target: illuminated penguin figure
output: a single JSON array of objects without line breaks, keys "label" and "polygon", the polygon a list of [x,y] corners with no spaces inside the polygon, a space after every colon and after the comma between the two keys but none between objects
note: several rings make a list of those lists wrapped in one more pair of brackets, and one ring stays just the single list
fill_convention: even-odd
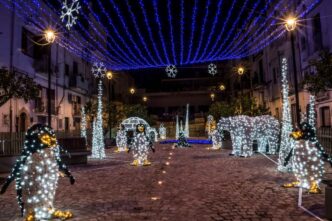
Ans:
[{"label": "illuminated penguin figure", "polygon": [[283,187],[289,188],[294,187],[301,187],[309,190],[308,193],[322,193],[319,187],[324,171],[324,163],[322,159],[322,153],[320,149],[321,147],[316,137],[315,131],[313,127],[305,122],[300,124],[300,129],[293,132],[291,136],[295,141],[295,146],[293,152],[293,171],[297,181],[288,184],[284,184]]},{"label": "illuminated penguin figure", "polygon": [[215,125],[214,127],[213,125],[212,130],[211,134],[210,132],[212,143],[212,147],[209,149],[216,150],[220,150],[222,147],[222,142],[223,136],[222,132],[219,131],[221,130],[217,130]]},{"label": "illuminated penguin figure", "polygon": [[150,149],[154,152],[156,151],[153,147],[153,143],[151,138],[146,133],[146,126],[143,124],[138,124],[136,127],[136,134],[133,139],[129,148],[128,153],[132,148],[134,160],[131,165],[136,166],[148,166],[152,164],[148,160],[148,153]]},{"label": "illuminated penguin figure", "polygon": [[2,187],[0,194],[4,194],[11,182],[15,180],[16,184],[17,199],[21,210],[21,215],[25,217],[24,221],[34,221],[54,219],[59,219],[63,220],[71,218],[73,216],[71,212],[67,211],[63,212],[55,209],[53,204],[60,172],[69,178],[71,184],[75,184],[75,179],[61,160],[60,155],[60,151],[54,131],[50,127],[39,124],[37,124],[28,129],[25,139],[24,147],[21,155],[17,161],[10,175]]},{"label": "illuminated penguin figure", "polygon": [[127,148],[127,136],[124,125],[122,124],[121,124],[118,131],[116,136],[116,140],[117,150],[114,152],[121,152],[129,150]]}]

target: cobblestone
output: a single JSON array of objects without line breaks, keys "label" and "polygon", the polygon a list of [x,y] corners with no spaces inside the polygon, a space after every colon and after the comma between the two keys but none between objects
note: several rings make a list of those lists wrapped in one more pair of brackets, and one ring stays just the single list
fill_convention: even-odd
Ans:
[{"label": "cobblestone", "polygon": [[[280,187],[281,183],[292,181],[292,175],[278,173],[274,164],[262,155],[256,155],[250,158],[237,158],[228,156],[229,150],[215,151],[208,150],[203,146],[195,146],[190,149],[173,149],[167,145],[157,145],[157,152],[149,155],[153,166],[137,168],[129,165],[132,160],[131,154],[108,152],[108,159],[101,161],[89,160],[89,164],[85,166],[72,166],[71,170],[77,180],[74,186],[69,185],[69,180],[61,178],[57,192],[55,206],[60,209],[70,209],[74,214],[73,221],[122,221],[131,220],[200,221],[210,220],[255,221],[284,221],[291,220],[302,221],[315,219],[297,207],[298,189],[284,189]],[[0,221],[9,221],[20,220],[18,207],[15,200],[16,195],[12,184],[5,195],[0,195]],[[320,216],[324,217],[324,195],[309,195],[305,194],[303,198],[304,206]],[[161,185],[157,181],[162,181]]]}]

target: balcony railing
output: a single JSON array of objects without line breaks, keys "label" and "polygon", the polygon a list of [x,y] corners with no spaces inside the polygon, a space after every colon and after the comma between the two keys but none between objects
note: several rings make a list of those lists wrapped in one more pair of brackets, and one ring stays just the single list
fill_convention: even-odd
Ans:
[{"label": "balcony railing", "polygon": [[317,131],[317,133],[318,139],[321,144],[325,150],[327,154],[332,154],[332,128],[319,128]]},{"label": "balcony railing", "polygon": [[[20,155],[23,148],[25,136],[25,132],[19,132],[10,134],[9,132],[0,132],[0,156],[13,156]],[[80,137],[80,131],[56,131],[56,135],[58,139],[66,138],[79,137]],[[88,129],[89,138],[91,133]],[[90,139],[90,137],[87,141],[91,143]]]}]

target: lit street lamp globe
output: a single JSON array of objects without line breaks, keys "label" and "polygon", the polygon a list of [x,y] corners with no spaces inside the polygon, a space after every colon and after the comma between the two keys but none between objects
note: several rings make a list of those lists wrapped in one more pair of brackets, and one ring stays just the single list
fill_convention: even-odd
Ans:
[{"label": "lit street lamp globe", "polygon": [[215,97],[215,95],[216,94],[212,93],[210,95],[212,101],[214,101]]},{"label": "lit street lamp globe", "polygon": [[51,29],[48,29],[44,31],[44,37],[46,41],[48,44],[52,44],[55,40],[56,36],[55,32]]},{"label": "lit street lamp globe", "polygon": [[297,19],[294,17],[291,16],[287,18],[285,22],[285,27],[287,31],[294,31],[296,29],[297,23]]},{"label": "lit street lamp globe", "polygon": [[240,76],[244,74],[244,68],[243,67],[239,67],[238,69],[238,73]]},{"label": "lit street lamp globe", "polygon": [[145,101],[146,103],[148,99],[145,95],[143,98],[144,103]]},{"label": "lit street lamp globe", "polygon": [[134,94],[135,93],[135,89],[133,88],[131,88],[130,91],[131,94]]},{"label": "lit street lamp globe", "polygon": [[107,80],[111,80],[113,77],[113,75],[111,71],[109,71],[106,73],[106,77],[109,79]]},{"label": "lit street lamp globe", "polygon": [[221,84],[219,87],[220,91],[224,91],[226,88],[224,84]]}]

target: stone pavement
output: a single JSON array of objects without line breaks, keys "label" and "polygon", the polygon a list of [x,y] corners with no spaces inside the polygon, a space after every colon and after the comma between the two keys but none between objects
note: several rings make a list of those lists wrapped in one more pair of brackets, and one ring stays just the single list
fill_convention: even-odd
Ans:
[{"label": "stone pavement", "polygon": [[[70,209],[75,215],[74,221],[125,221],[130,220],[179,221],[231,220],[260,221],[317,220],[297,207],[297,189],[284,189],[279,186],[285,182],[292,181],[292,175],[278,173],[273,162],[261,155],[256,155],[250,158],[242,158],[230,157],[228,150],[216,151],[207,150],[205,145],[195,146],[189,149],[172,149],[170,145],[157,145],[155,154],[150,153],[150,158],[153,163],[150,167],[135,168],[129,165],[132,160],[131,154],[123,153],[114,154],[108,151],[108,159],[101,161],[90,160],[88,166],[72,166],[71,170],[76,179],[75,185],[71,186],[67,178],[61,178],[57,192],[55,206],[60,209]],[[14,185],[11,185],[6,194],[0,196],[0,221],[9,221],[18,220],[19,211],[15,198]],[[324,195],[311,195],[305,194],[303,199],[305,207],[322,217],[324,213]]]}]

